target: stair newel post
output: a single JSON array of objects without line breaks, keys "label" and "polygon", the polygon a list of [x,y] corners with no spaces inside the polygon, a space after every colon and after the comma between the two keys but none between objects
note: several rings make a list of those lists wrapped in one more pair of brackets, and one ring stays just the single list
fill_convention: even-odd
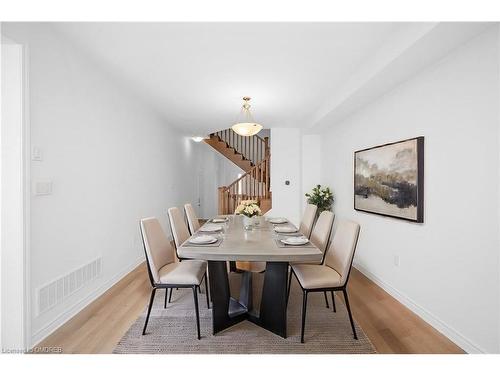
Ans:
[{"label": "stair newel post", "polygon": [[218,187],[218,214],[220,215],[224,214],[224,192],[225,188],[223,185],[222,187]]}]

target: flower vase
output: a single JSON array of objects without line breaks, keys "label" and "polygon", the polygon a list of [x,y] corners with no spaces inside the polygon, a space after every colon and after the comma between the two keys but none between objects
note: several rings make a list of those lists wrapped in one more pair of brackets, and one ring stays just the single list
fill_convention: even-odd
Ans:
[{"label": "flower vase", "polygon": [[254,222],[254,219],[251,217],[243,216],[243,223],[244,229],[248,231],[252,230]]}]

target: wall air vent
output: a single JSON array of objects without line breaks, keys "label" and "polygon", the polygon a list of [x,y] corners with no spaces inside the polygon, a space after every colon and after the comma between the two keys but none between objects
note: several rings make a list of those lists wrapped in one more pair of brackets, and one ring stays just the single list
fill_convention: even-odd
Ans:
[{"label": "wall air vent", "polygon": [[37,316],[49,310],[59,304],[86,285],[101,275],[101,262],[102,258],[97,258],[91,262],[45,285],[37,289]]}]

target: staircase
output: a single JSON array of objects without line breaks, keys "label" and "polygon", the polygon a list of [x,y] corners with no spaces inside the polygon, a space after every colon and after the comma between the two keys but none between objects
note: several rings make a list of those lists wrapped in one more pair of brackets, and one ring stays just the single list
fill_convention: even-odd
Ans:
[{"label": "staircase", "polygon": [[218,187],[218,214],[232,214],[240,203],[245,200],[257,200],[263,213],[269,211],[272,206],[272,199],[270,189],[270,152],[269,141],[268,137],[262,138],[257,135],[249,137],[240,136],[231,129],[226,129],[212,134],[204,141],[246,172],[242,176],[227,186]]}]

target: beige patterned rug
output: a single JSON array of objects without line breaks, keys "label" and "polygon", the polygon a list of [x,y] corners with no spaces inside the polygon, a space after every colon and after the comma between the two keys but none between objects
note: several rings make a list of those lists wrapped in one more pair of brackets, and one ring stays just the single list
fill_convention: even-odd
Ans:
[{"label": "beige patterned rug", "polygon": [[[300,344],[300,337],[302,294],[296,280],[293,279],[288,309],[288,338],[284,339],[248,321],[244,321],[213,336],[211,330],[211,310],[207,310],[205,295],[199,293],[201,340],[196,340],[196,323],[191,289],[173,290],[172,303],[163,308],[164,290],[157,291],[146,335],[141,335],[146,314],[145,310],[120,341],[113,353],[132,354],[197,354],[288,354],[295,353],[316,354],[320,353],[331,354],[352,354],[375,353],[375,349],[360,327],[356,325],[358,340],[353,338],[346,309],[341,299],[335,296],[337,312],[326,308],[323,293],[309,293],[305,337],[305,344]],[[254,274],[254,306],[258,306],[260,290],[263,279],[263,274]],[[241,275],[231,273],[230,278],[232,296],[237,296]]]}]

